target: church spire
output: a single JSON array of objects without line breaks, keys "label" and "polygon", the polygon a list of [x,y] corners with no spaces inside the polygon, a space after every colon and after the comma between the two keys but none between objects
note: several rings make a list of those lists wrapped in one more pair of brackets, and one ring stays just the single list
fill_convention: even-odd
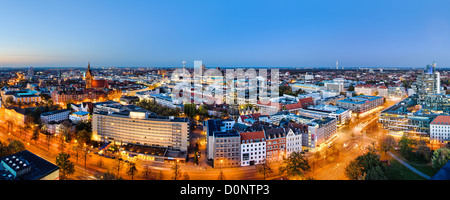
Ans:
[{"label": "church spire", "polygon": [[91,88],[92,86],[92,84],[91,86],[93,78],[92,76],[90,66],[90,61],[88,61],[88,68],[86,72],[85,80],[86,84],[86,88]]}]

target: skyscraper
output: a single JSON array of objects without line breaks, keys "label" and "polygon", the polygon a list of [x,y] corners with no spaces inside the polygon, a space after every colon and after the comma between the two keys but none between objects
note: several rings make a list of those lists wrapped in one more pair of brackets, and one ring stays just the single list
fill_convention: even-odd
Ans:
[{"label": "skyscraper", "polygon": [[417,77],[416,81],[412,86],[412,87],[419,96],[419,98],[423,98],[425,94],[426,95],[435,94],[440,94],[440,73],[435,70],[436,63],[431,64],[433,65],[427,65],[425,70],[420,74]]},{"label": "skyscraper", "polygon": [[34,75],[34,71],[33,67],[29,66],[31,67],[28,67],[27,72],[27,74],[25,78],[28,79],[32,79]]}]

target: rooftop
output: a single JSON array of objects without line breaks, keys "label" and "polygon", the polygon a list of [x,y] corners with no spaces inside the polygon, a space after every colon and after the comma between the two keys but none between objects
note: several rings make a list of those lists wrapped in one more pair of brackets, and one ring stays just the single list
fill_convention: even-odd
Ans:
[{"label": "rooftop", "polygon": [[[59,167],[32,153],[27,150],[25,150],[17,153],[0,158],[2,165],[0,165],[0,180],[38,180],[55,171],[60,169]],[[12,175],[10,171],[5,169],[5,165],[9,166],[13,166],[15,163],[14,170],[17,171],[16,168],[20,165],[28,170],[21,175],[17,176]],[[8,162],[13,161],[10,163]],[[24,164],[26,165],[25,168]],[[17,169],[20,170],[21,168]]]},{"label": "rooftop", "polygon": [[44,113],[41,114],[41,116],[46,116],[60,113],[64,112],[68,112],[66,111],[70,112],[70,110],[68,109],[60,109],[62,110],[57,110]]},{"label": "rooftop", "polygon": [[77,111],[79,112],[75,112],[71,114],[77,115],[84,116],[88,114],[89,114],[89,112],[81,111]]},{"label": "rooftop", "polygon": [[265,139],[265,135],[263,131],[258,131],[254,132],[246,132],[240,133],[241,137],[241,141],[246,141],[244,142],[251,141],[263,141]]},{"label": "rooftop", "polygon": [[450,116],[444,115],[438,115],[431,123],[431,124],[446,125],[450,125]]},{"label": "rooftop", "polygon": [[357,104],[363,104],[367,102],[382,98],[383,97],[377,96],[372,96],[364,95],[360,95],[360,96],[348,98],[342,100],[338,100],[338,102],[348,103]]}]

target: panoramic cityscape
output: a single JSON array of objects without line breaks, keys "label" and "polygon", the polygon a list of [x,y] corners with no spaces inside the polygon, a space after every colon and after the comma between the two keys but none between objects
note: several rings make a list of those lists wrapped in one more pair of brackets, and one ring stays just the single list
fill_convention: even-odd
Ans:
[{"label": "panoramic cityscape", "polygon": [[[254,180],[263,181],[249,191],[269,195],[269,185],[263,185],[266,181],[361,180],[450,180],[450,24],[449,3],[436,1],[420,4],[383,1],[371,2],[329,2],[325,4],[298,2],[246,2],[231,4],[203,1],[170,3],[146,1],[77,1],[57,2],[2,1],[0,17],[12,20],[0,22],[0,175],[0,182],[19,180]],[[249,185],[236,188],[228,185],[222,190],[190,187],[175,190],[182,194],[202,194],[211,196],[215,192],[248,194]],[[433,16],[422,16],[425,10],[434,10]]]}]

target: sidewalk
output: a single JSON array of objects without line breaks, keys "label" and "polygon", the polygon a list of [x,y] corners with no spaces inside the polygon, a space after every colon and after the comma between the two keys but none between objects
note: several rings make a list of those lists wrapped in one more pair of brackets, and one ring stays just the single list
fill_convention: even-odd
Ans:
[{"label": "sidewalk", "polygon": [[400,159],[390,152],[388,152],[389,154],[390,155],[402,164],[412,171],[419,175],[428,180],[430,180],[430,176],[427,175],[421,172],[410,165],[406,162],[401,159]]}]

